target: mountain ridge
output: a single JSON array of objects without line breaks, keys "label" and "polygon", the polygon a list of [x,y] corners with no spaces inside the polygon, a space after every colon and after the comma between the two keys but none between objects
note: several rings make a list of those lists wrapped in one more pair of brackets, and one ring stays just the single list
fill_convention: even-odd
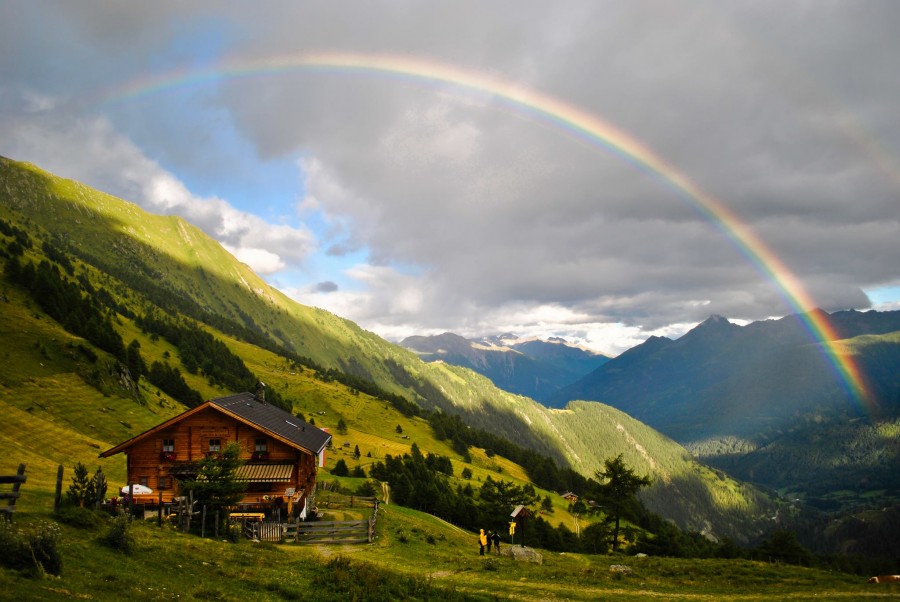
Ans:
[{"label": "mountain ridge", "polygon": [[571,383],[607,361],[606,356],[570,344],[558,337],[548,341],[533,338],[521,339],[510,333],[473,339],[468,339],[456,334],[447,332],[439,335],[407,337],[398,344],[414,352],[425,362],[440,361],[469,368],[487,377],[501,389],[541,401],[549,398],[565,385]]},{"label": "mountain ridge", "polygon": [[883,446],[870,445],[877,432],[896,433],[900,418],[900,312],[841,311],[830,314],[816,309],[816,320],[827,319],[839,338],[831,346],[859,367],[874,394],[867,407],[850,394],[819,343],[811,340],[806,325],[811,317],[794,315],[740,326],[725,323],[721,317],[711,317],[677,340],[652,338],[620,355],[561,392],[552,404],[562,406],[574,399],[594,400],[618,408],[674,438],[711,465],[759,485],[789,491],[794,496],[819,498],[844,489],[855,492],[845,503],[834,502],[832,509],[862,504],[866,496],[887,505],[900,501],[900,450],[886,438]]}]

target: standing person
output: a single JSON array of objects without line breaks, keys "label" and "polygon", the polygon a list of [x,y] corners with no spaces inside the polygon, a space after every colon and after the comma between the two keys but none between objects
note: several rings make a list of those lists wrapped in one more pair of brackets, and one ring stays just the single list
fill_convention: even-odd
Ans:
[{"label": "standing person", "polygon": [[493,532],[489,530],[487,533],[486,537],[487,543],[487,553],[490,554],[491,552],[492,545],[493,539]]},{"label": "standing person", "polygon": [[494,546],[498,555],[500,554],[500,541],[501,541],[500,537],[499,532],[493,532],[493,533],[492,537]]},{"label": "standing person", "polygon": [[479,541],[480,545],[480,555],[484,557],[485,551],[485,547],[487,544],[487,538],[484,529],[480,529]]}]

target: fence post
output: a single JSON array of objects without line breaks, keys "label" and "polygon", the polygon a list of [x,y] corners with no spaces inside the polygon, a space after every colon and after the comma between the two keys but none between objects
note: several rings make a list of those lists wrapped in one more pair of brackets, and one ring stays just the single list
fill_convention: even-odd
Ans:
[{"label": "fence post", "polygon": [[201,523],[201,538],[205,537],[205,528],[206,518],[207,506],[204,504],[202,508]]},{"label": "fence post", "polygon": [[162,492],[160,489],[158,492],[158,504],[157,508],[158,516],[158,527],[162,526],[163,507],[162,498]]},{"label": "fence post", "polygon": [[64,469],[63,465],[59,465],[57,473],[56,488],[54,502],[54,513],[58,513],[60,508],[61,499],[62,491],[62,486]]}]

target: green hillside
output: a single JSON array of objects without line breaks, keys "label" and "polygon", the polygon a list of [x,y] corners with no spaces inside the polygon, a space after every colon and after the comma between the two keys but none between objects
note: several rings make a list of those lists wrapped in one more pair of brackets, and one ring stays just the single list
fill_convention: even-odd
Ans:
[{"label": "green hillside", "polygon": [[[763,561],[710,559],[633,558],[540,551],[542,563],[520,562],[504,556],[480,557],[472,536],[433,517],[398,506],[386,505],[379,511],[375,542],[367,545],[327,546],[278,545],[240,540],[235,544],[183,534],[166,525],[159,529],[153,520],[132,525],[133,551],[126,555],[105,545],[106,526],[79,528],[64,525],[60,534],[61,576],[38,579],[0,568],[0,586],[6,598],[29,602],[81,599],[94,600],[219,600],[229,602],[248,600],[273,601],[294,600],[391,602],[398,600],[486,601],[490,600],[655,601],[661,600],[766,602],[828,600],[893,600],[900,592],[898,584],[867,585],[865,577]],[[39,525],[45,515],[24,513],[16,520],[16,527],[27,532]],[[612,566],[627,567],[629,572],[612,571]]]},{"label": "green hillside", "polygon": [[[592,475],[605,458],[624,452],[637,473],[649,474],[655,482],[643,498],[651,509],[687,529],[746,542],[768,526],[752,522],[768,513],[769,502],[748,487],[698,465],[676,444],[641,424],[598,403],[573,404],[567,411],[550,410],[525,397],[508,394],[472,371],[439,363],[424,364],[415,355],[325,311],[299,305],[272,288],[210,238],[180,218],[148,215],[135,205],[46,173],[33,166],[0,158],[0,218],[27,235],[32,244],[20,250],[22,262],[36,264],[50,255],[71,266],[71,273],[61,278],[95,294],[106,318],[127,345],[134,340],[144,361],[179,370],[186,384],[205,398],[234,392],[201,371],[194,374],[186,363],[186,350],[138,326],[137,321],[153,314],[192,329],[199,325],[239,357],[255,378],[263,379],[278,396],[321,426],[335,427],[342,418],[349,431],[335,440],[341,452],[345,441],[359,446],[365,462],[408,450],[411,444],[461,460],[445,442],[438,441],[424,420],[403,415],[385,397],[405,398],[422,408],[458,415],[468,424],[547,455],[559,464]],[[98,463],[95,454],[182,410],[183,406],[141,377],[135,390],[113,356],[65,330],[7,275],[3,283],[2,332],[7,360],[0,370],[0,401],[11,418],[0,431],[3,442],[20,453],[2,461],[11,465],[23,460],[50,476],[57,464]],[[492,472],[526,480],[526,471],[474,450],[473,479],[482,479]],[[121,459],[113,458],[103,469],[116,480],[125,475]],[[17,234],[0,235],[8,257]],[[567,521],[563,504],[557,521]],[[44,481],[37,490],[48,491]]]}]

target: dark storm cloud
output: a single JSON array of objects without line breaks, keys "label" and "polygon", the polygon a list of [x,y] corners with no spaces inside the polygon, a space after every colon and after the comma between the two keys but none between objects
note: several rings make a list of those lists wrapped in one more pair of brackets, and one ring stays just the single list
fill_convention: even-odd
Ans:
[{"label": "dark storm cloud", "polygon": [[321,293],[331,293],[335,292],[339,290],[339,286],[335,283],[330,281],[324,281],[316,284],[314,288],[315,291]]}]

